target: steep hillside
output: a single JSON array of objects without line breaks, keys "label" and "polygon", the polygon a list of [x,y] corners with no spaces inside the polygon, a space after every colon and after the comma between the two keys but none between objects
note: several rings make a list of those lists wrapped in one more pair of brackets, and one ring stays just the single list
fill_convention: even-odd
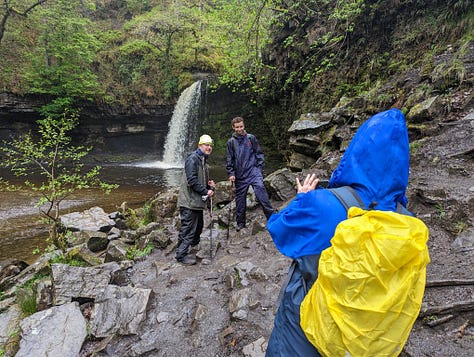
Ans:
[{"label": "steep hillside", "polygon": [[354,1],[353,7],[335,4],[340,2],[300,1],[280,2],[281,10],[273,30],[273,42],[265,56],[269,70],[261,84],[265,89],[261,94],[259,103],[264,113],[262,127],[272,124],[271,134],[287,144],[289,135],[286,130],[294,120],[304,113],[315,113],[326,112],[343,102],[345,109],[355,117],[364,117],[393,106],[400,108],[407,113],[426,99],[437,96],[437,110],[429,115],[445,116],[472,104],[472,95],[456,95],[470,89],[473,83],[473,52],[474,10],[470,1]]}]

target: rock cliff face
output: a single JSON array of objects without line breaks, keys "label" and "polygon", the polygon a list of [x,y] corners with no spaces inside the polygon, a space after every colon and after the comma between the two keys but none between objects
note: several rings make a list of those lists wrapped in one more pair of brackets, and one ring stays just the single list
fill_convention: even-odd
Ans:
[{"label": "rock cliff face", "polygon": [[[411,71],[394,75],[387,83],[391,89],[385,87],[375,92],[370,96],[349,97],[341,97],[338,103],[327,112],[317,113],[305,113],[292,123],[288,131],[289,135],[289,146],[291,153],[288,166],[297,171],[310,167],[317,161],[324,161],[324,153],[332,153],[334,149],[343,151],[355,129],[368,117],[372,114],[394,106],[405,112],[411,142],[415,143],[421,141],[428,140],[439,131],[441,126],[445,126],[469,113],[474,106],[474,92],[471,87],[474,82],[474,43],[470,43],[460,59],[464,70],[464,80],[459,84],[455,79],[444,81],[445,86],[449,81],[450,91],[443,91],[432,75],[423,75],[418,71]],[[448,52],[435,58],[435,62],[445,61],[450,62],[454,61],[454,54]],[[399,92],[399,98],[388,96],[396,87]],[[386,99],[382,101],[376,98],[383,98],[385,94]]]},{"label": "rock cliff face", "polygon": [[[161,157],[163,153],[165,140],[169,129],[169,123],[173,114],[174,106],[149,103],[132,104],[127,107],[116,106],[87,102],[81,103],[80,125],[73,130],[73,137],[76,143],[90,145],[94,148],[91,155],[106,157],[113,160],[127,160],[146,156]],[[229,89],[224,87],[212,91],[206,86],[202,85],[199,131],[204,131],[216,138],[225,138],[231,134],[230,121],[236,115],[247,117],[249,113],[255,113],[253,106],[243,95],[232,93]],[[8,93],[0,93],[0,140],[7,140],[13,135],[17,135],[35,128],[36,122],[40,117],[37,109],[48,103],[50,98],[33,95],[21,96]],[[250,129],[252,124],[249,119]]]},{"label": "rock cliff face", "polygon": [[302,7],[302,2],[290,1],[278,2],[282,9],[272,31],[272,42],[266,49],[264,56],[268,70],[261,86],[267,89],[260,94],[266,116],[271,116],[267,132],[277,133],[281,152],[286,157],[291,156],[289,166],[298,169],[309,164],[320,156],[320,151],[308,153],[301,135],[296,138],[295,131],[287,132],[294,120],[307,113],[318,116],[322,113],[332,113],[357,126],[359,120],[392,107],[396,107],[403,110],[416,135],[413,140],[428,134],[422,130],[425,122],[441,117],[445,117],[472,104],[473,67],[474,63],[472,33],[473,29],[472,4],[468,1],[457,0],[449,1],[434,0],[430,1],[360,1],[353,12],[334,1],[323,2],[309,1]]},{"label": "rock cliff face", "polygon": [[[150,104],[131,105],[127,108],[89,103],[82,103],[81,118],[81,123],[73,132],[74,140],[78,143],[94,146],[94,154],[116,155],[118,156],[127,154],[128,156],[150,154],[161,154],[168,129],[168,124],[173,111],[173,106],[162,106]],[[35,122],[40,118],[37,109],[48,102],[48,98],[40,96],[19,96],[2,92],[0,96],[0,139],[8,139],[12,136],[35,128]]]}]

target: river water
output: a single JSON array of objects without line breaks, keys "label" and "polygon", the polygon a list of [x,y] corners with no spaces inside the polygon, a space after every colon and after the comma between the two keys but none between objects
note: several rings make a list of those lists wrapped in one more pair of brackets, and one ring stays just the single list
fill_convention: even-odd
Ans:
[{"label": "river water", "polygon": [[[179,185],[179,180],[182,173],[182,168],[163,168],[157,161],[139,164],[129,165],[112,165],[102,166],[101,177],[106,182],[119,184],[121,186],[108,195],[96,190],[87,190],[79,192],[69,200],[65,201],[61,208],[62,214],[89,209],[94,206],[100,206],[108,213],[115,211],[125,200],[132,209],[142,207],[146,201],[157,193],[161,192],[168,188]],[[38,199],[33,193],[25,190],[17,192],[0,192],[0,261],[9,258],[17,258],[32,264],[38,257],[32,253],[36,247],[41,250],[46,247],[47,226],[39,222],[38,208],[34,206]],[[225,179],[225,173],[222,167],[216,168],[211,168],[211,176],[216,182]],[[0,171],[2,177],[15,181],[15,178],[9,177],[7,172]]]},{"label": "river water", "polygon": [[[176,104],[169,125],[169,133],[163,146],[165,149],[162,161],[152,161],[130,164],[119,164],[102,166],[101,177],[104,182],[120,184],[119,188],[107,195],[99,191],[89,190],[81,191],[69,200],[63,202],[60,208],[62,214],[89,209],[94,206],[100,206],[108,213],[114,212],[125,200],[130,208],[138,208],[143,206],[145,202],[157,193],[174,186],[178,186],[186,154],[195,147],[197,139],[196,125],[199,118],[201,99],[201,81],[197,81],[183,91]],[[47,226],[39,221],[38,209],[35,205],[39,198],[29,191],[11,192],[2,191],[0,195],[0,261],[7,258],[16,258],[30,263],[35,261],[37,257],[32,253],[34,249],[39,248],[41,252],[46,246]],[[216,169],[210,168],[212,177],[216,182],[225,179],[223,165]],[[18,183],[17,179],[4,170],[0,170],[0,176],[13,183]]]}]

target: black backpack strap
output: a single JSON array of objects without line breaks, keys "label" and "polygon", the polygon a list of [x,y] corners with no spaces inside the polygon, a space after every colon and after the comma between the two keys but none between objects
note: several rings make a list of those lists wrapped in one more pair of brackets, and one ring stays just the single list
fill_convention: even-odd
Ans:
[{"label": "black backpack strap", "polygon": [[[290,267],[286,277],[283,280],[277,302],[279,306],[281,302],[288,286],[292,281],[294,285],[294,279],[298,279],[304,291],[305,295],[309,290],[314,282],[317,278],[318,272],[318,267],[320,256],[320,254],[313,254],[311,255],[303,256],[293,260]],[[296,273],[296,277],[294,277]]]},{"label": "black backpack strap", "polygon": [[[352,187],[348,186],[343,186],[336,188],[331,188],[329,189],[339,200],[344,206],[347,210],[351,207],[355,206],[364,209],[366,209],[364,204],[360,197],[357,193]],[[410,216],[412,215],[401,203],[397,202],[396,213]]]},{"label": "black backpack strap", "polygon": [[247,133],[247,134],[249,141],[251,144],[252,149],[255,154],[256,151],[256,147],[255,136],[253,134]]},{"label": "black backpack strap", "polygon": [[343,187],[331,188],[329,189],[344,206],[347,210],[351,207],[355,206],[364,209],[366,209],[365,205],[357,193],[352,187],[348,186],[341,186]]},{"label": "black backpack strap", "polygon": [[236,140],[233,136],[231,137],[233,152],[233,157],[235,158],[237,154],[237,151]]}]

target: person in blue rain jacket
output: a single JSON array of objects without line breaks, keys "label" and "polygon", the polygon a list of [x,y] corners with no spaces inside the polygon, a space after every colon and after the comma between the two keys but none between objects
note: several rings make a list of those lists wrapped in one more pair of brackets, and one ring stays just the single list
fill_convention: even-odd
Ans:
[{"label": "person in blue rain jacket", "polygon": [[[330,190],[317,188],[318,180],[314,175],[308,175],[302,183],[297,179],[297,195],[285,208],[271,216],[267,224],[268,229],[276,246],[281,253],[293,259],[293,263],[289,273],[287,285],[282,287],[279,306],[274,321],[274,326],[268,344],[266,356],[271,357],[279,356],[292,357],[320,356],[317,350],[307,339],[300,327],[300,304],[316,279],[320,253],[329,246],[338,223],[347,218],[347,212],[343,205]],[[409,169],[409,147],[408,134],[403,113],[397,109],[390,109],[373,116],[360,127],[351,141],[338,166],[332,174],[329,183],[329,189],[349,185],[358,193],[366,208],[387,211],[396,211],[398,202],[406,207],[407,201],[405,194],[408,183]]]}]

